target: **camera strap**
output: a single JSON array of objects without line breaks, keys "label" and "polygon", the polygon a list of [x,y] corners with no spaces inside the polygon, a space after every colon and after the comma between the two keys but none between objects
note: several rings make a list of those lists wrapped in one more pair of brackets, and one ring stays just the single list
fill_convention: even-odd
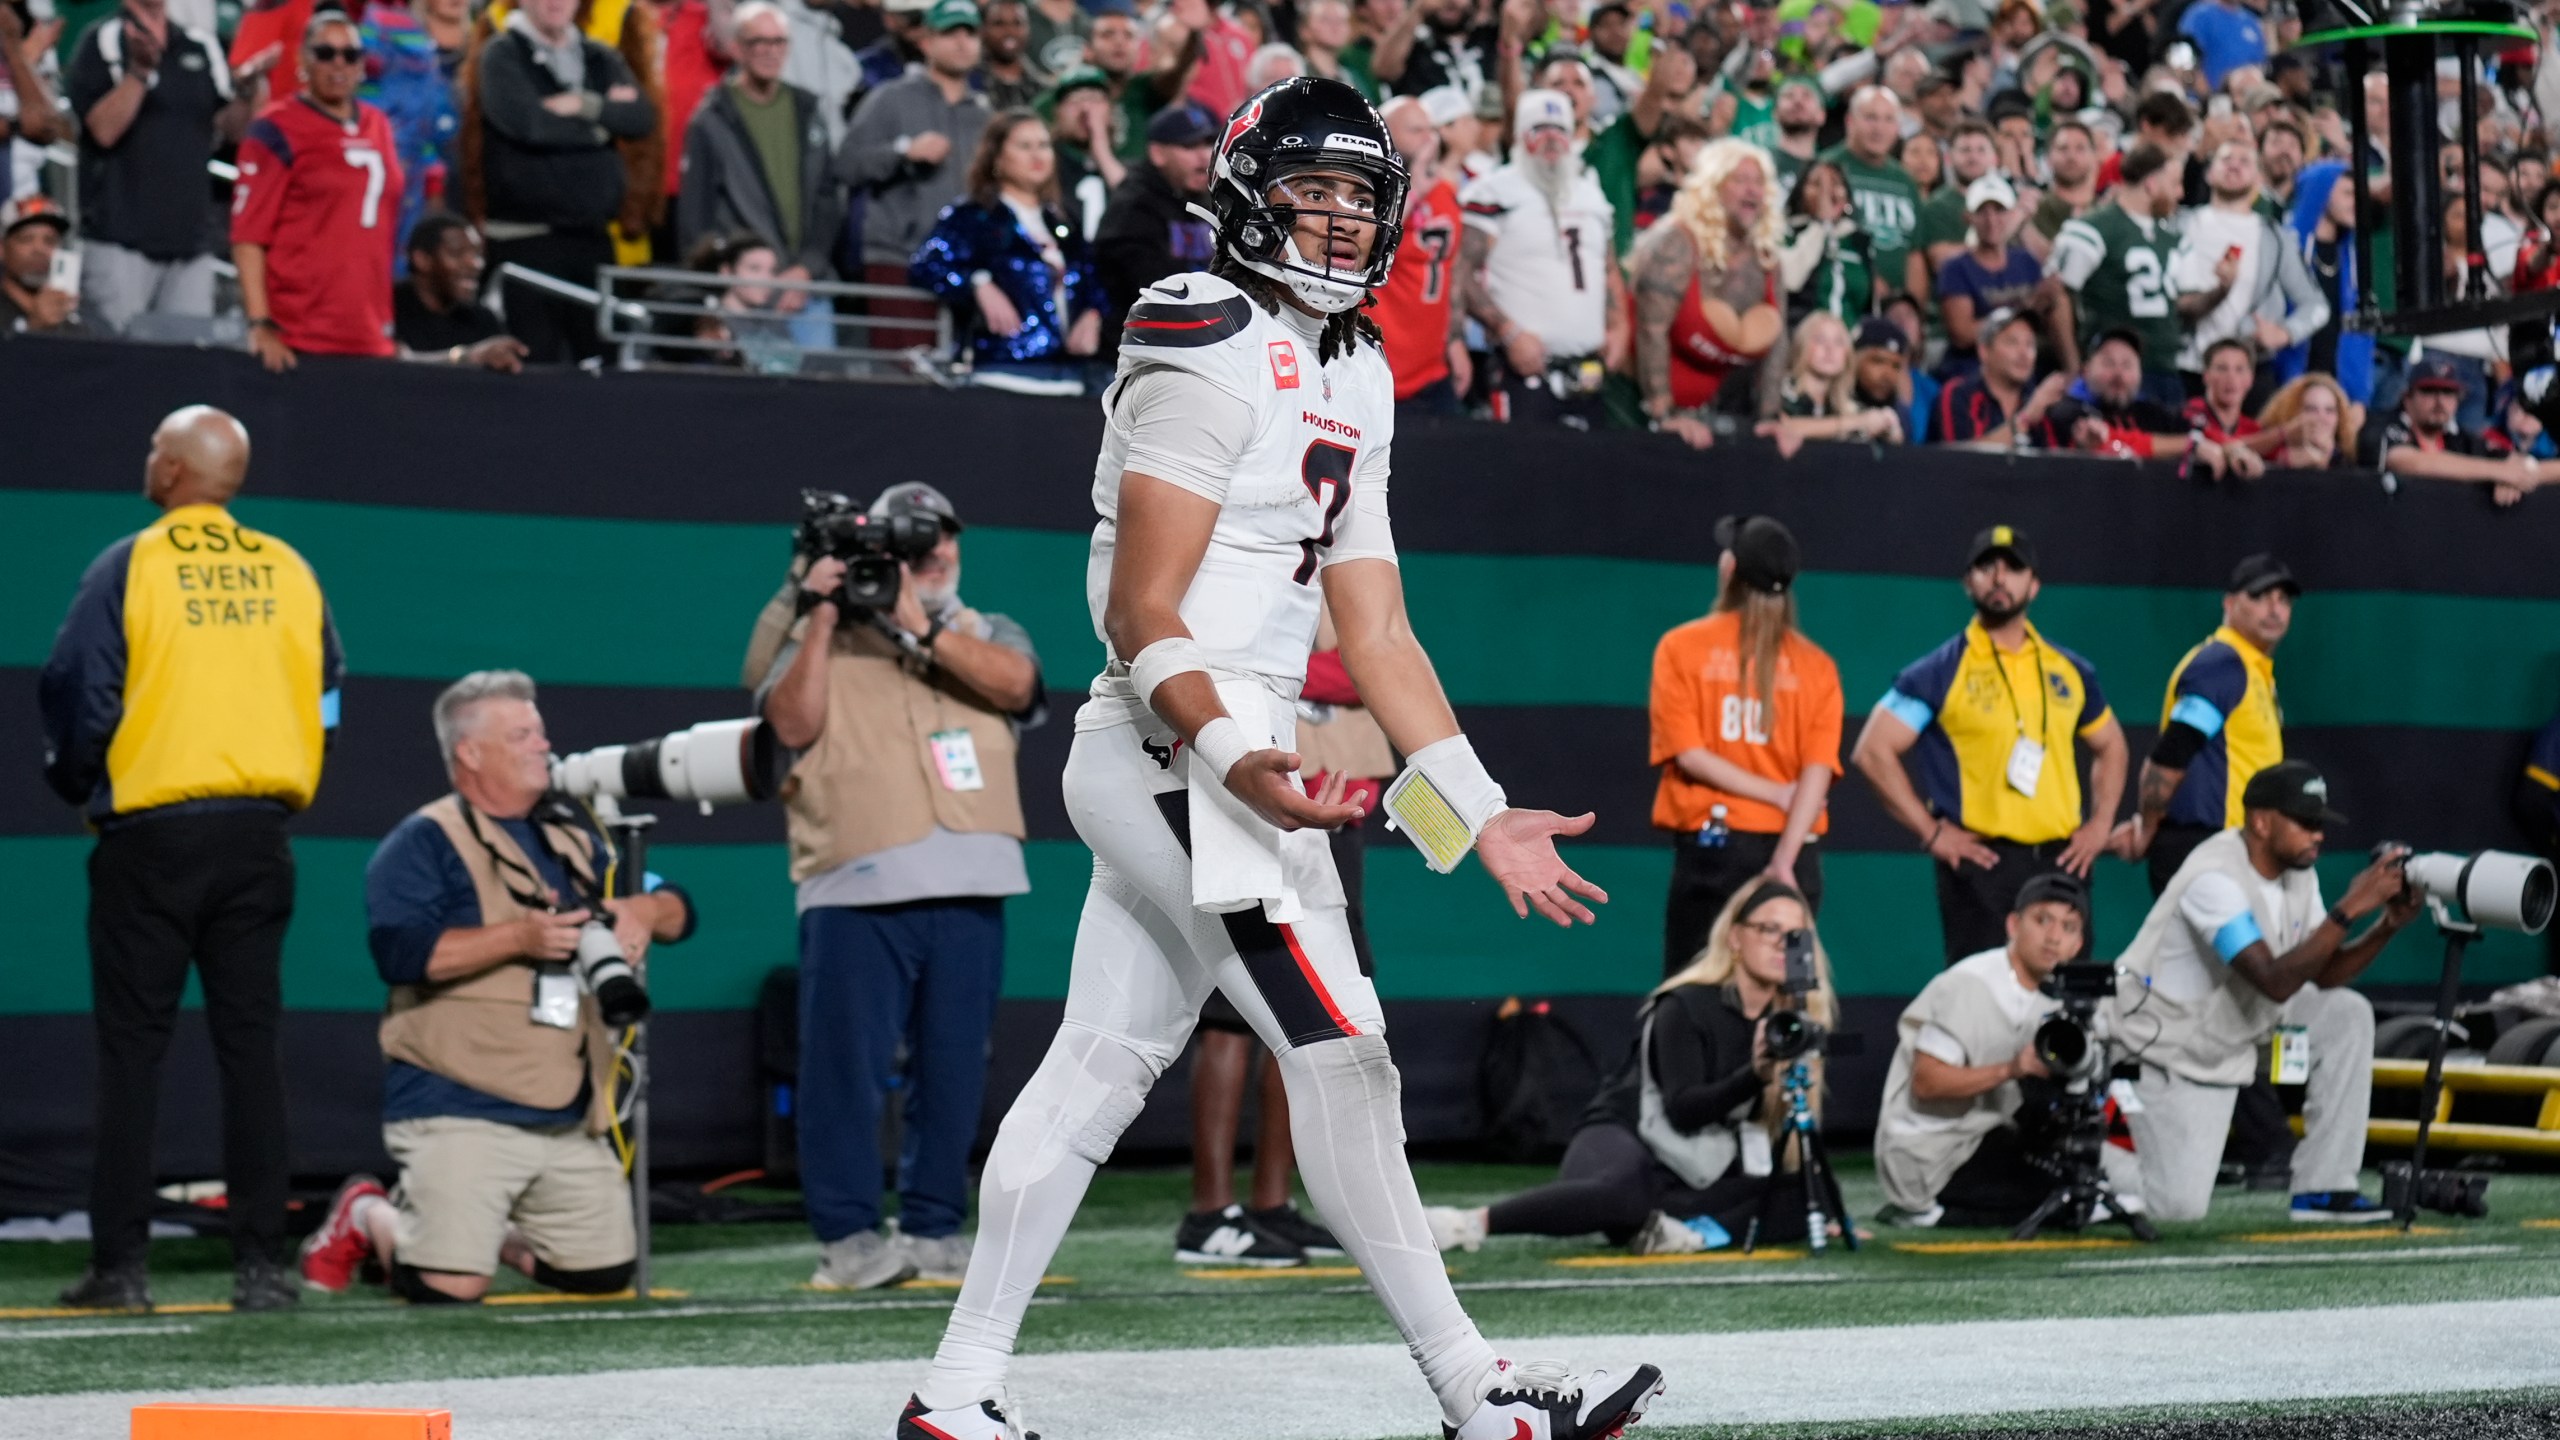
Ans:
[{"label": "camera strap", "polygon": [[[497,870],[500,883],[514,901],[529,910],[548,912],[558,909],[547,884],[538,873],[495,844],[483,826],[482,818],[471,803],[457,795],[456,799],[467,828]],[[577,901],[590,901],[593,897],[577,894],[581,878],[576,867],[552,846],[543,823],[528,817],[534,843],[544,856],[557,866]]]}]

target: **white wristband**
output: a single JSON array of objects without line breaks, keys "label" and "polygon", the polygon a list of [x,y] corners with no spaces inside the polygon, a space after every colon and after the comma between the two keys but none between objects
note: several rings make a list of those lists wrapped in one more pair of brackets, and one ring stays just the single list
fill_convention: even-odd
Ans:
[{"label": "white wristband", "polygon": [[1153,691],[1174,675],[1191,671],[1207,673],[1205,659],[1195,641],[1187,636],[1172,636],[1157,641],[1144,648],[1130,663],[1130,677],[1139,699],[1151,708]]},{"label": "white wristband", "polygon": [[1401,829],[1421,848],[1432,868],[1446,874],[1455,868],[1483,828],[1508,807],[1507,798],[1477,757],[1463,733],[1425,747],[1409,757],[1407,768],[1389,788],[1383,800],[1392,828]]},{"label": "white wristband", "polygon": [[1241,727],[1232,717],[1221,715],[1204,724],[1190,741],[1194,764],[1207,766],[1222,785],[1233,766],[1253,749]]}]

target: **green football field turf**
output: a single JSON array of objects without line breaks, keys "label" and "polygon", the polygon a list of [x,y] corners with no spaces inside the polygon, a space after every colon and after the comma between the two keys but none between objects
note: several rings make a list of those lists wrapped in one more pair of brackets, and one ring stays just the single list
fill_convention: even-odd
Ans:
[{"label": "green football field turf", "polygon": [[[1996,1233],[1880,1231],[1863,1251],[1643,1264],[1594,1244],[1506,1239],[1449,1260],[1469,1307],[1489,1335],[1691,1334],[2061,1317],[2143,1317],[2560,1296],[2560,1177],[2502,1175],[2492,1184],[2490,1220],[2423,1219],[2417,1232],[2290,1224],[2283,1196],[2218,1191],[2213,1218],[2141,1247],[2105,1231],[2018,1249]],[[548,1375],[679,1366],[809,1365],[927,1357],[939,1331],[951,1292],[917,1285],[855,1297],[806,1290],[815,1248],[796,1224],[660,1227],[655,1300],[567,1304],[537,1299],[522,1281],[500,1287],[512,1300],[475,1309],[413,1310],[372,1291],[309,1297],[294,1314],[234,1317],[212,1308],[228,1297],[228,1249],[214,1241],[162,1241],[153,1248],[157,1316],[118,1318],[53,1314],[54,1292],[77,1274],[85,1246],[0,1244],[0,1395]],[[1306,1271],[1199,1273],[1170,1262],[1171,1226],[1188,1193],[1181,1173],[1114,1169],[1102,1174],[1023,1330],[1023,1353],[1391,1343],[1393,1332],[1347,1262],[1321,1262]],[[1539,1169],[1427,1164],[1419,1173],[1428,1200],[1480,1203],[1548,1176]],[[1942,1419],[1835,1427],[1644,1429],[1648,1435],[1961,1433],[1971,1427]],[[1853,1210],[1871,1215],[1878,1194],[1860,1165],[1845,1174]],[[2006,1431],[2069,1428],[2062,1418],[2009,1415],[1980,1425]],[[2339,1402],[2346,1426],[2378,1402]],[[2245,1422],[2255,1411],[2224,1406],[2201,1411]],[[2510,1403],[2546,1403],[2550,1396],[2519,1392]]]}]

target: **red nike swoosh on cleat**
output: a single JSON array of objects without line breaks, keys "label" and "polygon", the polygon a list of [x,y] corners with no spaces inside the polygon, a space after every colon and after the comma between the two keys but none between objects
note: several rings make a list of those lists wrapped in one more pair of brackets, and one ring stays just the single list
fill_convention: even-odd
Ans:
[{"label": "red nike swoosh on cleat", "polygon": [[936,1440],[957,1440],[957,1437],[917,1416],[909,1418],[908,1423],[921,1430]]}]

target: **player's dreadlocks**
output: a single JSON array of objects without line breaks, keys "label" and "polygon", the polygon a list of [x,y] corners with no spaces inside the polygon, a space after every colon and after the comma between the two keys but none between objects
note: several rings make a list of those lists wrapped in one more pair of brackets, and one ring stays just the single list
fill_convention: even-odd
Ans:
[{"label": "player's dreadlocks", "polygon": [[[1325,317],[1319,345],[1319,364],[1324,364],[1340,356],[1353,354],[1361,340],[1382,348],[1382,332],[1363,312],[1376,303],[1373,294],[1357,309],[1338,312]],[[1269,314],[1278,315],[1283,302],[1281,285],[1248,268],[1222,248],[1209,273],[1230,282]]]}]

